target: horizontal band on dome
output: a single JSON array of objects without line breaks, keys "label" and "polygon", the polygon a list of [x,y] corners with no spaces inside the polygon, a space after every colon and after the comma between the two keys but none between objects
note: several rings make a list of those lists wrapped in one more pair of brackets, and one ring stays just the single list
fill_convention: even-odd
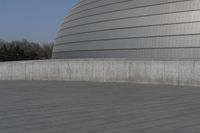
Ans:
[{"label": "horizontal band on dome", "polygon": [[167,2],[155,4],[148,5],[135,7],[131,8],[127,8],[116,10],[110,11],[99,13],[94,14],[80,17],[80,18],[70,20],[63,23],[62,25],[66,25],[64,24],[77,20],[84,18],[95,16],[109,13],[121,11],[133,9],[142,8],[153,6],[163,5],[168,4],[176,3],[188,1],[193,1],[191,0],[178,0],[171,2]]}]

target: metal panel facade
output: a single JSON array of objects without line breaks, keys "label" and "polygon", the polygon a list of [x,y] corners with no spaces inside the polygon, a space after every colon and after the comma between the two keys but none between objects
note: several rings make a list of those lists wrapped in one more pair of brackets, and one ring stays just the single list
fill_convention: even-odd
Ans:
[{"label": "metal panel facade", "polygon": [[53,58],[151,58],[155,59],[158,58],[162,59],[181,58],[200,58],[200,0],[80,0],[71,12],[65,19],[58,33],[53,51]]}]

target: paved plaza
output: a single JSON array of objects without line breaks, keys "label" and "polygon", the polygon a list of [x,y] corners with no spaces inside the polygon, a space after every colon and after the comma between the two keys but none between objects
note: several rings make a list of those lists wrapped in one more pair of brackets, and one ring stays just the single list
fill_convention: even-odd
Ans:
[{"label": "paved plaza", "polygon": [[0,133],[200,133],[200,88],[196,87],[180,87],[156,85],[138,85],[126,83],[99,83],[77,82],[40,81],[0,81]]}]

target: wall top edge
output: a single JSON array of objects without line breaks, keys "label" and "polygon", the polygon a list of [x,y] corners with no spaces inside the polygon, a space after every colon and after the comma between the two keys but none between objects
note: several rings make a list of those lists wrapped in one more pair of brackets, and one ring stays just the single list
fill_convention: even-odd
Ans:
[{"label": "wall top edge", "polygon": [[85,59],[80,58],[77,58],[73,59],[57,59],[41,60],[37,60],[21,61],[12,61],[4,62],[0,62],[0,64],[5,64],[10,63],[8,64],[17,63],[33,63],[38,62],[36,63],[40,62],[42,63],[45,62],[57,62],[72,61],[200,61],[200,57],[199,59],[188,59],[190,58],[184,59],[147,59],[131,58],[83,58]]}]

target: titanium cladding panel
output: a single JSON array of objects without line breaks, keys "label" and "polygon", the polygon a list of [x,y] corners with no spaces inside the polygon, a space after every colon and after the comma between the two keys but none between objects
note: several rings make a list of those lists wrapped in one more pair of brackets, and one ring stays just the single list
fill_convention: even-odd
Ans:
[{"label": "titanium cladding panel", "polygon": [[59,31],[53,51],[53,58],[151,58],[155,59],[160,58],[160,59],[185,58],[200,58],[200,0],[80,0],[71,12],[66,18]]}]

